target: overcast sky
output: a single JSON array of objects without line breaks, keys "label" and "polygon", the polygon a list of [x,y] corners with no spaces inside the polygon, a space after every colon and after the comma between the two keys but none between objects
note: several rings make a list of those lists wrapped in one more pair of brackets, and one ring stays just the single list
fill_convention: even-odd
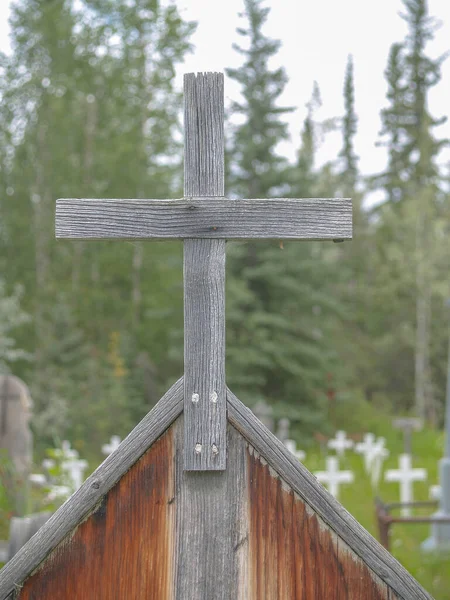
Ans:
[{"label": "overcast sky", "polygon": [[[359,121],[356,149],[361,158],[360,167],[365,174],[382,170],[385,162],[385,151],[375,146],[380,125],[379,110],[385,105],[386,83],[383,75],[391,43],[404,40],[406,25],[398,14],[402,8],[402,0],[267,0],[266,5],[271,7],[265,31],[268,36],[282,40],[282,46],[274,64],[283,64],[290,79],[282,99],[283,104],[299,107],[288,118],[292,142],[282,147],[282,152],[292,158],[298,145],[300,131],[305,114],[305,105],[310,96],[314,80],[318,82],[324,104],[318,118],[334,117],[343,113],[342,87],[347,56],[353,53],[355,66],[356,111]],[[177,83],[181,88],[183,72],[200,71],[222,71],[229,66],[238,66],[240,58],[232,49],[232,43],[239,41],[235,29],[241,22],[237,14],[243,9],[243,0],[178,0],[177,4],[185,19],[198,21],[198,27],[193,39],[196,49],[178,72]],[[429,0],[430,13],[443,22],[428,50],[433,57],[450,50],[450,0]],[[450,59],[444,65],[442,82],[431,92],[430,107],[436,116],[448,115],[450,103]],[[9,0],[0,0],[0,50],[9,51],[8,30]],[[333,158],[340,147],[340,139],[336,133],[323,145],[319,154],[320,162]],[[237,98],[238,89],[231,80],[226,80],[226,98]],[[450,123],[439,129],[443,137],[450,137]]]}]

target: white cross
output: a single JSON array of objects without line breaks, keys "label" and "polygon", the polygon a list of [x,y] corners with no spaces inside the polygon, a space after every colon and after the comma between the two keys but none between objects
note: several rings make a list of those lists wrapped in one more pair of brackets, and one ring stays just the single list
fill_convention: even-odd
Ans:
[{"label": "white cross", "polygon": [[75,491],[82,485],[84,478],[84,472],[87,468],[88,464],[86,460],[73,458],[63,462],[61,466],[64,471],[69,475],[71,482]]},{"label": "white cross", "polygon": [[[56,458],[60,459],[62,464],[66,461],[74,460],[78,458],[79,454],[78,451],[71,449],[71,445],[69,441],[64,440],[61,445],[61,449],[54,449],[53,453]],[[46,470],[50,470],[51,468],[55,466],[55,460],[51,458],[43,459],[42,465]]]},{"label": "white cross", "polygon": [[104,444],[102,447],[102,453],[108,456],[114,452],[119,446],[121,442],[121,438],[116,435],[112,435],[114,436],[111,436],[109,444]]},{"label": "white cross", "polygon": [[289,451],[300,461],[304,460],[306,455],[304,451],[300,450],[297,450],[296,444],[296,440],[286,439],[284,442],[284,444]]},{"label": "white cross", "polygon": [[[412,462],[410,454],[401,454],[399,457],[399,470],[387,470],[385,474],[385,480],[391,482],[400,482],[400,502],[405,503],[413,502],[413,487],[412,485],[414,481],[424,481],[427,477],[427,471],[422,468],[412,469]],[[402,507],[401,512],[402,516],[410,516],[411,512],[409,507]]]},{"label": "white cross", "polygon": [[326,485],[329,492],[336,498],[338,498],[339,492],[339,485],[343,483],[352,483],[354,480],[353,472],[349,471],[339,471],[339,463],[337,457],[333,456],[328,456],[326,459],[326,464],[327,468],[326,471],[319,471],[314,473],[319,482]]},{"label": "white cross", "polygon": [[33,484],[39,487],[44,487],[47,483],[47,479],[45,475],[41,474],[30,474],[29,477],[29,481]]},{"label": "white cross", "polygon": [[330,439],[328,442],[328,447],[335,450],[337,454],[341,457],[344,453],[346,449],[349,449],[353,447],[354,443],[352,440],[346,438],[346,431],[337,431],[336,434],[335,439]]},{"label": "white cross", "polygon": [[63,497],[69,497],[71,494],[71,490],[68,486],[64,486],[54,485],[56,486],[51,486],[50,489],[49,493],[47,496],[47,500],[49,501],[53,501],[58,498]]},{"label": "white cross", "polygon": [[363,442],[357,443],[354,448],[356,453],[363,455],[364,460],[364,464],[366,472],[369,473],[370,471],[370,454],[372,450],[375,443],[375,435],[372,433],[366,433],[363,438]]},{"label": "white cross", "polygon": [[69,460],[78,458],[79,454],[76,450],[72,449],[71,446],[70,442],[66,440],[64,440],[61,445],[60,455],[63,460]]},{"label": "white cross", "polygon": [[385,447],[385,438],[381,437],[380,436],[372,448],[368,456],[369,468],[371,476],[371,481],[372,487],[377,488],[380,480],[381,475],[381,471],[382,465],[385,459],[390,455],[389,451]]}]

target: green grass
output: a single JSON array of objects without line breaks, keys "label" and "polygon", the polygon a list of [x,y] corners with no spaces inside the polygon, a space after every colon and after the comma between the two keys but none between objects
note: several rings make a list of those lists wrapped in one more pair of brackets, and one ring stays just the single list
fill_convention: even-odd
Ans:
[{"label": "green grass", "polygon": [[[450,554],[439,557],[421,552],[420,545],[430,534],[429,524],[393,524],[391,527],[390,550],[395,557],[421,584],[437,600],[450,600]],[[377,495],[386,503],[399,501],[399,484],[385,482],[382,474],[379,490],[373,490],[364,469],[362,456],[349,451],[340,462],[340,469],[351,469],[355,474],[355,483],[341,486],[339,500],[348,511],[378,540],[378,535],[373,498]],[[362,433],[370,431],[386,438],[386,446],[390,452],[389,458],[384,462],[383,469],[398,468],[398,456],[403,450],[403,441],[402,434],[391,427],[391,416],[383,414],[366,404],[359,403],[355,405],[346,403],[340,407],[336,416],[336,427],[351,433]],[[427,429],[413,435],[413,466],[428,469],[428,481],[414,483],[414,500],[429,500],[429,486],[438,483],[438,461],[442,457],[444,440],[442,433]],[[325,456],[317,445],[308,449],[304,464],[312,472],[325,469]],[[415,509],[413,515],[431,514],[432,510]],[[297,438],[297,447],[302,448],[301,439]],[[366,427],[358,426],[365,422]]]}]

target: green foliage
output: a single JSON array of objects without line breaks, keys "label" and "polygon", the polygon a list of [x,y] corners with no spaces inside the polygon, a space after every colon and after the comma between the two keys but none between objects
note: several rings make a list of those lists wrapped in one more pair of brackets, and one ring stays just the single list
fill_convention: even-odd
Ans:
[{"label": "green foliage", "polygon": [[[324,390],[327,372],[334,369],[336,362],[336,350],[330,342],[329,314],[339,314],[340,308],[331,298],[327,284],[333,281],[332,264],[324,262],[320,246],[313,244],[272,243],[235,244],[229,250],[229,278],[227,292],[227,380],[236,393],[251,404],[262,398],[275,405],[276,410],[288,412],[301,421],[305,430],[315,427],[324,419]],[[318,87],[314,90],[302,136],[302,145],[296,167],[292,168],[276,152],[276,145],[287,137],[286,123],[280,118],[291,108],[280,107],[278,102],[287,80],[284,68],[271,70],[268,63],[279,47],[279,42],[266,37],[262,31],[270,10],[259,0],[246,0],[243,16],[247,25],[237,30],[246,45],[234,47],[243,57],[243,63],[239,68],[227,70],[228,76],[240,83],[242,101],[233,103],[231,111],[244,119],[233,127],[230,142],[230,181],[233,193],[246,198],[262,198],[280,194],[294,195],[299,192],[308,197],[318,180],[313,170],[315,149],[313,115],[320,101]]]},{"label": "green foliage", "polygon": [[[151,0],[15,1],[12,16],[12,55],[0,57],[0,267],[0,369],[13,371],[30,385],[35,405],[34,428],[37,461],[56,437],[69,439],[91,462],[100,461],[100,446],[113,434],[124,436],[183,372],[183,338],[182,245],[175,243],[63,242],[54,240],[54,204],[57,197],[177,197],[182,189],[181,97],[173,82],[176,69],[190,49],[194,24],[183,21],[175,5]],[[388,151],[388,167],[368,187],[383,190],[388,201],[373,211],[364,210],[365,195],[356,152],[358,73],[350,57],[344,74],[344,115],[321,122],[318,116],[322,99],[315,83],[298,140],[298,153],[292,164],[279,153],[279,143],[289,138],[285,117],[292,108],[282,105],[287,72],[271,66],[281,44],[264,33],[271,12],[264,0],[246,0],[235,47],[242,64],[226,73],[240,85],[241,96],[231,106],[227,145],[228,187],[231,197],[317,197],[352,196],[354,209],[354,241],[343,244],[272,242],[228,245],[227,316],[227,383],[249,405],[262,398],[273,405],[277,416],[289,415],[304,438],[311,438],[315,430],[330,431],[333,417],[326,397],[332,380],[336,402],[349,403],[362,396],[374,406],[385,405],[393,412],[412,410],[417,383],[418,314],[426,317],[421,356],[425,356],[427,394],[437,424],[441,422],[445,388],[447,343],[446,315],[449,199],[437,158],[443,143],[434,135],[439,123],[428,111],[427,94],[438,81],[443,58],[429,59],[426,46],[435,31],[424,0],[405,2],[408,37],[392,46],[386,71],[388,99],[382,113],[382,138]],[[324,166],[317,166],[316,153],[324,137],[339,126],[342,137],[341,151]]]},{"label": "green foliage", "polygon": [[343,185],[343,190],[345,195],[354,192],[358,174],[357,164],[358,158],[355,153],[354,146],[354,138],[357,132],[357,117],[355,113],[354,102],[354,76],[353,57],[349,56],[346,69],[344,87],[344,95],[345,113],[343,121],[343,147],[340,154],[343,163],[341,176]]},{"label": "green foliage", "polygon": [[283,167],[287,161],[276,153],[277,144],[288,137],[287,124],[280,119],[282,115],[294,109],[290,107],[279,107],[278,101],[287,82],[287,75],[283,67],[271,70],[268,62],[276,53],[280,45],[279,41],[269,39],[264,35],[263,28],[271,8],[263,7],[263,0],[244,0],[245,10],[240,16],[246,20],[247,27],[241,27],[236,30],[243,40],[244,47],[233,43],[233,47],[243,58],[243,64],[235,69],[226,69],[227,76],[240,83],[242,100],[231,104],[231,114],[241,116],[244,121],[233,128],[231,147],[232,165],[230,171],[229,184],[233,194],[249,198],[261,198],[268,194],[275,195],[283,185]]},{"label": "green foliage", "polygon": [[21,488],[22,482],[17,480],[16,472],[6,449],[0,449],[0,539],[6,540],[9,536],[9,522],[12,516],[16,515],[16,498]]},{"label": "green foliage", "polygon": [[4,282],[0,279],[0,372],[8,372],[8,365],[12,364],[20,360],[30,360],[30,355],[26,351],[18,347],[15,335],[16,329],[29,322],[30,318],[21,308],[21,302],[23,294],[23,289],[18,283],[11,295],[7,295]]}]

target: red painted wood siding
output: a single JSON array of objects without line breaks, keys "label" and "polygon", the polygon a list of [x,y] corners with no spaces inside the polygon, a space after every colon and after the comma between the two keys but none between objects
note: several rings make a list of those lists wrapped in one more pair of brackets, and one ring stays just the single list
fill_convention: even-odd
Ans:
[{"label": "red painted wood siding", "polygon": [[149,599],[168,600],[172,598],[172,553],[171,541],[173,537],[173,471],[172,430],[167,431],[105,497],[98,509],[76,529],[72,536],[60,545],[37,573],[26,581],[19,596],[20,600],[138,600]]}]

